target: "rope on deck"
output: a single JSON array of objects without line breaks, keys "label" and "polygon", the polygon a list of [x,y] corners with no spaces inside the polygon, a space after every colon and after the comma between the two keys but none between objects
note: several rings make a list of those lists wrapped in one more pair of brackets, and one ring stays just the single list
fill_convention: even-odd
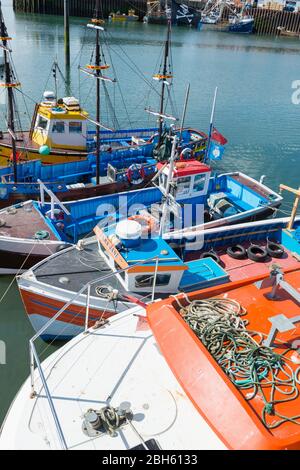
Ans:
[{"label": "rope on deck", "polygon": [[[273,429],[288,421],[300,425],[300,414],[292,416],[285,416],[278,409],[283,404],[296,399],[299,395],[299,378],[300,366],[294,371],[287,362],[291,360],[285,356],[291,349],[287,348],[283,354],[278,354],[270,347],[262,346],[264,334],[256,331],[247,330],[248,321],[242,318],[247,312],[238,302],[228,299],[213,298],[194,301],[180,311],[184,319],[233,383],[240,390],[248,390],[245,399],[249,401],[257,397],[263,400],[262,419],[263,424],[269,429]],[[278,393],[282,396],[277,398]]]}]

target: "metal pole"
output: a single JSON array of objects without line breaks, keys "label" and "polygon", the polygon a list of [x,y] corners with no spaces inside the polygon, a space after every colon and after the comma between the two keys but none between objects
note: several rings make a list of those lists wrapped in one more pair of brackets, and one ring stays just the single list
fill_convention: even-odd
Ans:
[{"label": "metal pole", "polygon": [[65,53],[65,64],[66,70],[69,69],[70,65],[70,36],[69,15],[69,11],[70,13],[69,6],[69,0],[64,0],[64,33]]},{"label": "metal pole", "polygon": [[173,177],[174,164],[176,151],[177,142],[177,138],[176,134],[173,138],[173,141],[171,155],[169,163],[169,170],[168,175],[165,192],[166,196],[165,195],[166,199],[163,205],[162,215],[160,223],[159,235],[160,237],[163,235],[167,212],[168,200],[171,184]]},{"label": "metal pole", "polygon": [[211,142],[211,138],[212,134],[214,117],[215,111],[216,101],[217,97],[218,87],[216,87],[215,90],[212,108],[210,122],[209,134],[208,138],[207,145],[204,162],[206,162],[208,158],[210,144]]},{"label": "metal pole", "polygon": [[186,93],[184,105],[183,111],[180,128],[179,142],[179,146],[180,145],[182,138],[182,133],[185,119],[186,115],[187,103],[188,103],[190,88],[190,83],[188,83],[186,91]]},{"label": "metal pole", "polygon": [[158,267],[159,259],[158,256],[156,260],[155,273],[153,283],[153,287],[151,301],[154,302],[155,296],[155,291],[156,287],[157,277]]},{"label": "metal pole", "polygon": [[[160,106],[160,114],[161,116],[164,112],[165,91],[166,83],[166,78],[163,78],[166,76],[167,72],[169,54],[170,44],[171,22],[170,18],[168,21],[167,38],[165,43],[164,54],[163,74],[162,85],[161,93]],[[163,123],[163,119],[160,115],[159,120],[159,131],[158,129],[159,137],[159,146],[161,143],[162,133]]]},{"label": "metal pole", "polygon": [[88,329],[89,316],[90,302],[90,298],[91,286],[89,283],[87,292],[86,309],[85,327],[85,333]]},{"label": "metal pole", "polygon": [[39,373],[48,401],[52,415],[58,434],[60,440],[61,446],[63,450],[67,450],[67,446],[63,432],[56,412],[50,392],[40,363],[34,346],[32,342],[32,340],[30,340],[31,351],[32,351]]},{"label": "metal pole", "polygon": [[[100,86],[100,82],[99,78],[101,74],[100,68],[101,54],[100,43],[100,39],[99,28],[96,31],[96,43],[95,56],[96,76],[98,77],[96,80],[96,121],[100,123],[100,109],[101,105],[100,96],[101,91]],[[98,125],[96,128],[96,185],[100,184],[100,162],[101,158],[100,153],[100,128]],[[97,0],[96,5],[96,12],[95,16],[96,20],[100,21],[100,4],[99,0]]]},{"label": "metal pole", "polygon": [[0,11],[1,19],[0,32],[2,40],[4,55],[4,68],[5,84],[7,88],[7,117],[8,131],[10,131],[11,139],[12,153],[12,157],[14,176],[14,182],[17,183],[18,181],[17,164],[17,152],[16,143],[15,128],[14,105],[14,99],[12,83],[13,80],[11,66],[9,58],[9,54],[7,46],[8,34],[6,26],[4,20],[2,9],[2,4],[0,0]]}]

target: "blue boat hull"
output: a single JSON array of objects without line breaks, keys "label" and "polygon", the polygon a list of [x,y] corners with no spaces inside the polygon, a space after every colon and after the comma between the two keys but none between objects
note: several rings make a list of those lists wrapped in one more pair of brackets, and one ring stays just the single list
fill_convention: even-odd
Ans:
[{"label": "blue boat hull", "polygon": [[229,32],[237,33],[250,34],[253,32],[254,26],[254,20],[253,20],[246,23],[241,23],[231,24],[229,27]]}]

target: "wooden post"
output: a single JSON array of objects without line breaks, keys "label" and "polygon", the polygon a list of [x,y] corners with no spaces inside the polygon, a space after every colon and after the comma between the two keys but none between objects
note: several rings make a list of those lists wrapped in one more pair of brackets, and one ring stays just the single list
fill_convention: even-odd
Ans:
[{"label": "wooden post", "polygon": [[297,212],[300,200],[300,186],[297,190],[285,185],[281,184],[280,187],[280,191],[285,190],[292,193],[296,195],[295,199],[291,214],[291,215],[287,228],[288,230],[292,230]]},{"label": "wooden post", "polygon": [[65,64],[66,70],[70,68],[70,37],[69,16],[69,0],[64,0],[64,32],[65,52]]}]

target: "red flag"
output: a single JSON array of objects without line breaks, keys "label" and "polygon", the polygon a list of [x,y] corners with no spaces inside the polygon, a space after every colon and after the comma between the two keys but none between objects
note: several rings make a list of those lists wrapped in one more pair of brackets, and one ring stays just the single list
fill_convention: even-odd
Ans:
[{"label": "red flag", "polygon": [[221,145],[225,145],[228,141],[217,129],[213,127],[212,133],[211,135],[211,139],[217,142]]}]

